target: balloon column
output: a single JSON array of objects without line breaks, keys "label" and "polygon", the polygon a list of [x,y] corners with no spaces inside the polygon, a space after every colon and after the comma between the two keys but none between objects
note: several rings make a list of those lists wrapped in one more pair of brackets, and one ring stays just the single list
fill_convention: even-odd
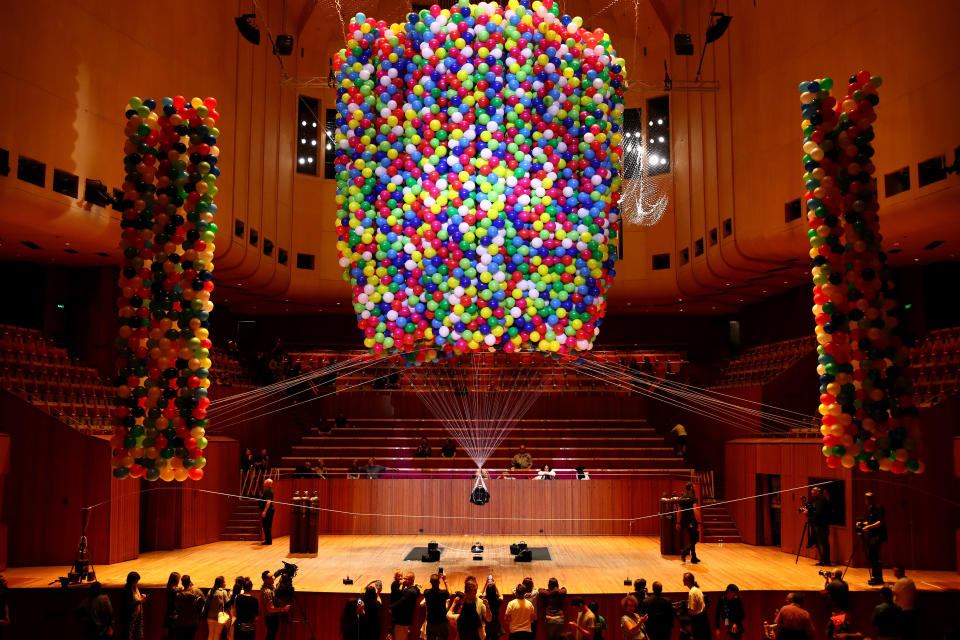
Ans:
[{"label": "balloon column", "polygon": [[919,473],[925,468],[919,457],[920,433],[908,370],[908,353],[898,322],[900,315],[880,236],[873,147],[875,112],[881,80],[862,70],[850,78],[846,95],[838,101],[830,95],[833,81],[829,78],[800,83],[807,215],[811,249],[815,327],[818,344],[823,451],[828,466]]},{"label": "balloon column", "polygon": [[114,414],[116,421],[112,463],[114,476],[169,480],[201,479],[206,461],[204,455],[207,400],[210,367],[209,315],[212,308],[214,240],[218,168],[217,123],[216,99],[163,98],[159,107],[153,99],[131,98],[127,109],[120,247],[123,253],[118,302],[118,373]]},{"label": "balloon column", "polygon": [[561,16],[555,0],[471,4],[463,0],[451,9],[433,8],[409,15],[406,23],[390,25],[359,14],[349,23],[347,47],[336,56],[338,90],[336,148],[339,257],[353,290],[353,304],[366,346],[376,353],[460,354],[482,349],[531,349],[560,353],[590,349],[605,315],[607,290],[613,284],[618,215],[624,68],[604,31],[584,29],[580,17]]}]

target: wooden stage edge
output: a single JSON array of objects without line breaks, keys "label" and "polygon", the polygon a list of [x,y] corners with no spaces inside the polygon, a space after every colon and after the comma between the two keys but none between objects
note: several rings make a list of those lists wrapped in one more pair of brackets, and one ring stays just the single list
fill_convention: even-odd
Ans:
[{"label": "wooden stage edge", "polygon": [[[521,538],[531,547],[549,547],[553,560],[517,564],[509,553],[509,545],[522,539],[518,536],[337,535],[319,537],[320,556],[288,555],[288,537],[276,538],[272,547],[246,541],[218,542],[185,549],[144,553],[137,559],[108,565],[95,565],[98,578],[106,587],[120,587],[131,570],[141,573],[143,587],[163,587],[171,570],[190,574],[197,585],[207,588],[219,574],[226,576],[229,585],[237,575],[249,575],[258,586],[261,571],[280,569],[282,559],[300,566],[295,583],[299,591],[319,593],[355,593],[374,578],[389,583],[396,568],[415,572],[417,583],[426,584],[431,573],[443,566],[451,587],[461,588],[464,577],[471,575],[481,578],[492,572],[505,593],[528,575],[541,587],[553,576],[573,594],[615,594],[627,592],[623,580],[644,577],[649,583],[659,580],[668,594],[682,592],[681,577],[686,570],[693,573],[704,591],[722,591],[731,582],[748,591],[816,591],[824,585],[813,560],[802,557],[795,565],[795,557],[776,548],[737,544],[698,544],[701,564],[682,564],[678,556],[661,557],[658,538],[649,536],[526,536]],[[12,589],[45,587],[68,569],[61,566],[8,567],[4,573]],[[909,570],[920,591],[960,591],[960,575],[947,571]],[[439,565],[402,560],[409,550],[435,539],[444,549]],[[868,569],[851,568],[846,576],[852,590],[876,590],[867,585]],[[478,539],[485,545],[484,561],[473,561],[469,548]],[[884,549],[888,564],[895,562],[893,548]],[[348,574],[354,581],[353,586],[341,584]],[[884,578],[893,582],[892,570],[886,570]]]}]

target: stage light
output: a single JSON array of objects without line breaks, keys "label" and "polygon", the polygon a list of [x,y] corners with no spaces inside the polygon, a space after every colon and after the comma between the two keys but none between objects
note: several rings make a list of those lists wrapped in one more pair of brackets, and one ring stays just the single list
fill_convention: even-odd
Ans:
[{"label": "stage light", "polygon": [[102,207],[106,207],[115,203],[114,199],[110,194],[106,186],[99,180],[87,179],[85,183],[84,200],[90,204]]},{"label": "stage light", "polygon": [[694,51],[691,34],[687,33],[677,33],[674,37],[674,46],[676,55],[683,56],[693,55]]},{"label": "stage light", "polygon": [[260,45],[260,30],[254,25],[253,21],[256,17],[255,13],[248,13],[235,18],[235,23],[240,34],[250,43],[256,45]]},{"label": "stage light", "polygon": [[292,54],[294,39],[292,35],[288,34],[279,34],[276,39],[274,46],[274,54],[282,56],[288,56]]},{"label": "stage light", "polygon": [[716,21],[709,26],[706,32],[705,44],[708,44],[714,42],[724,35],[733,17],[721,12],[711,12],[711,17],[716,18]]}]

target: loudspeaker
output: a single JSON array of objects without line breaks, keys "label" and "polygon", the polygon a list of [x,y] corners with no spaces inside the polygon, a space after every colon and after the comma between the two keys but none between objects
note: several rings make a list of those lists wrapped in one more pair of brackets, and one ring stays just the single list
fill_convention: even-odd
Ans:
[{"label": "loudspeaker", "polygon": [[515,562],[532,562],[532,553],[530,549],[524,549],[519,551],[514,558]]},{"label": "loudspeaker", "polygon": [[472,559],[475,561],[483,561],[483,556],[481,555],[474,555]]},{"label": "loudspeaker", "polygon": [[512,544],[510,546],[510,554],[515,555],[521,551],[527,549],[527,544],[522,541],[521,542]]},{"label": "loudspeaker", "polygon": [[694,49],[691,34],[687,33],[677,33],[674,37],[674,43],[675,53],[678,55],[694,55]]},{"label": "loudspeaker", "polygon": [[439,562],[440,558],[440,552],[438,548],[428,548],[427,554],[422,554],[421,561],[425,563]]},{"label": "loudspeaker", "polygon": [[436,541],[432,541],[428,543],[428,551],[432,551],[440,549],[439,548],[438,544]]}]

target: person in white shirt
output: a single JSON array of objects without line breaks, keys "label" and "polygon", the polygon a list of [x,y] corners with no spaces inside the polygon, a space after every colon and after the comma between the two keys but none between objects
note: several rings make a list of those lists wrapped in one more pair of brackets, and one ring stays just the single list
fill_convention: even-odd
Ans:
[{"label": "person in white shirt", "polygon": [[704,596],[692,573],[686,571],[683,575],[683,584],[688,590],[687,613],[692,622],[693,640],[711,640],[709,623]]},{"label": "person in white shirt", "polygon": [[504,616],[509,640],[533,640],[532,625],[536,618],[536,609],[532,602],[526,599],[527,589],[525,585],[519,583],[514,592],[515,598],[508,603]]},{"label": "person in white shirt", "polygon": [[532,479],[539,480],[554,480],[556,477],[556,473],[549,464],[546,464],[542,470],[538,471],[537,475]]},{"label": "person in white shirt", "polygon": [[903,610],[900,617],[901,623],[901,635],[903,640],[912,640],[916,639],[917,618],[915,608],[915,602],[917,590],[914,582],[910,577],[906,576],[903,564],[897,562],[893,567],[893,571],[897,580],[893,586],[894,602]]},{"label": "person in white shirt", "polygon": [[596,619],[594,613],[590,611],[583,599],[578,597],[572,600],[572,604],[577,612],[577,619],[568,623],[573,629],[575,640],[593,640],[594,631]]}]

